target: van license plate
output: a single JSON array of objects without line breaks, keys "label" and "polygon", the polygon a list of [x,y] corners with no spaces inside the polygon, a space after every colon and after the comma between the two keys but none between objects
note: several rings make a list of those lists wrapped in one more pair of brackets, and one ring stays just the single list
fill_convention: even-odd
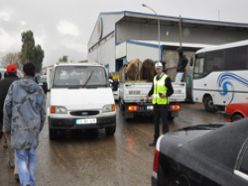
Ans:
[{"label": "van license plate", "polygon": [[96,124],[97,123],[97,119],[95,118],[91,118],[93,119],[77,119],[76,122],[77,125],[90,124]]},{"label": "van license plate", "polygon": [[151,105],[149,106],[147,106],[147,110],[153,110],[155,108]]}]

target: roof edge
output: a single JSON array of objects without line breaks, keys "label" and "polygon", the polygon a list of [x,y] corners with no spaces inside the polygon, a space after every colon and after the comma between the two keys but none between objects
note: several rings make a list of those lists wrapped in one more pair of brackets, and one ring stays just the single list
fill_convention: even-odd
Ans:
[{"label": "roof edge", "polygon": [[[236,22],[219,21],[206,19],[197,19],[193,18],[181,17],[182,21],[188,23],[198,23],[211,25],[222,26],[230,26],[235,27],[248,28],[248,23]],[[141,17],[143,16],[148,18],[151,17],[155,18],[160,17],[158,18],[166,20],[170,19],[172,21],[179,21],[180,19],[180,17],[163,15],[159,14],[157,15],[149,13],[138,12],[128,11],[123,11],[125,16],[135,17],[135,15]]]}]

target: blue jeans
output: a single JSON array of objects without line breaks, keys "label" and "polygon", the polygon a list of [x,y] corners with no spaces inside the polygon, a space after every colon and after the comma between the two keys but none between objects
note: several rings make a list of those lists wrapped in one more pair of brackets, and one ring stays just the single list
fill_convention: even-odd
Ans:
[{"label": "blue jeans", "polygon": [[25,185],[35,186],[36,178],[35,180],[36,166],[36,150],[34,149],[28,149],[20,150],[16,149],[17,167],[18,165],[19,177],[21,186],[27,186]]}]

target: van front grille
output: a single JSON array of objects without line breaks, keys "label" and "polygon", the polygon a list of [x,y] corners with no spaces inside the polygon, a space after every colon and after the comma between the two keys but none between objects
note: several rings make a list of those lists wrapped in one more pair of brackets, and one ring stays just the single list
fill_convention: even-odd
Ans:
[{"label": "van front grille", "polygon": [[99,114],[99,111],[95,110],[90,110],[92,111],[72,111],[70,114],[74,116],[88,116],[95,115]]}]

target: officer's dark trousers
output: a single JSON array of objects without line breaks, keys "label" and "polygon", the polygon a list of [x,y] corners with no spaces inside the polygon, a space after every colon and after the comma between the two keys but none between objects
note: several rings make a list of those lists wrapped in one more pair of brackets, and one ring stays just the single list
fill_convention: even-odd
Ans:
[{"label": "officer's dark trousers", "polygon": [[0,112],[0,140],[2,136],[3,120],[3,113],[1,109]]},{"label": "officer's dark trousers", "polygon": [[169,131],[168,120],[168,105],[159,105],[155,104],[154,107],[154,141],[156,142],[158,138],[160,135],[160,120],[162,120],[162,128],[163,134],[168,132]]}]

